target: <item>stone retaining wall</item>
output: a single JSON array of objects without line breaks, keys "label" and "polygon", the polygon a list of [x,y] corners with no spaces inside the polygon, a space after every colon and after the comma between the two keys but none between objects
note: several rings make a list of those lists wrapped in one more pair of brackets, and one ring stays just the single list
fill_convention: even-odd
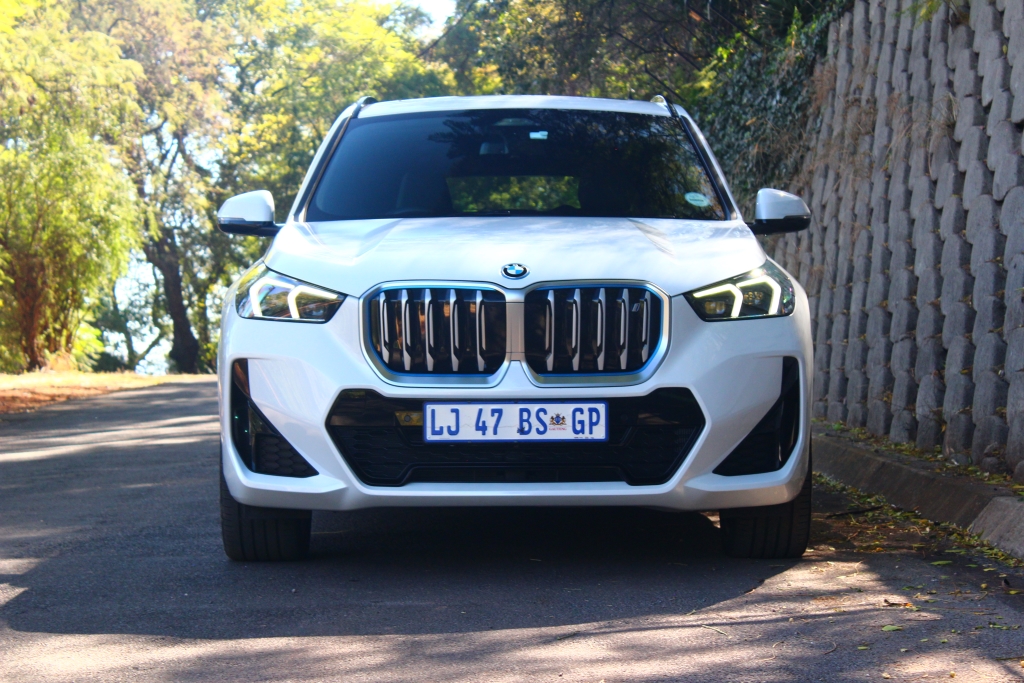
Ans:
[{"label": "stone retaining wall", "polygon": [[944,6],[928,22],[916,23],[907,0],[860,0],[831,28],[827,56],[817,67],[814,86],[821,115],[795,189],[805,197],[815,218],[811,230],[777,239],[768,252],[803,283],[811,300],[815,349],[813,414],[928,449],[938,446],[951,458],[1024,477],[1024,163],[1021,131],[1024,120],[1024,0],[978,0],[958,13]]}]

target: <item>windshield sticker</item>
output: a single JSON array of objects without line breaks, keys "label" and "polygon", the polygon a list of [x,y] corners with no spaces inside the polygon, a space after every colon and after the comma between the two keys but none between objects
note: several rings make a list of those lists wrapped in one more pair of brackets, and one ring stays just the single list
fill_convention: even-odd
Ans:
[{"label": "windshield sticker", "polygon": [[707,196],[698,192],[690,192],[685,194],[685,200],[690,204],[696,207],[700,207],[701,208],[710,206],[711,203]]}]

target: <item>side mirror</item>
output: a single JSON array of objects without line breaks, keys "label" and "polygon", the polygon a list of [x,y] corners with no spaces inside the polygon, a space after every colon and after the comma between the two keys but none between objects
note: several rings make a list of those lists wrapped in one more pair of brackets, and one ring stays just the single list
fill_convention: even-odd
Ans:
[{"label": "side mirror", "polygon": [[757,193],[754,223],[748,224],[755,235],[767,235],[802,231],[810,226],[811,219],[810,210],[801,198],[789,193],[777,190],[764,188]]},{"label": "side mirror", "polygon": [[258,236],[275,236],[281,227],[274,222],[275,208],[273,197],[268,191],[261,190],[246,193],[232,197],[225,201],[219,210],[217,216],[219,229],[225,233]]}]

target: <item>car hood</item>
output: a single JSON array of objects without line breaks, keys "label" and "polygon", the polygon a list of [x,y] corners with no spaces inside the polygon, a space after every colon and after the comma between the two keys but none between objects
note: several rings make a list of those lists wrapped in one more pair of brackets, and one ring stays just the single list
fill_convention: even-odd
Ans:
[{"label": "car hood", "polygon": [[[423,280],[485,282],[518,289],[542,282],[573,280],[637,280],[651,283],[673,296],[762,266],[766,257],[755,237],[743,222],[569,217],[462,217],[360,220],[313,223],[290,222],[279,232],[264,260],[275,271],[330,289],[358,296],[382,282]],[[513,281],[500,275],[503,264],[520,263],[529,269],[527,276]]]}]

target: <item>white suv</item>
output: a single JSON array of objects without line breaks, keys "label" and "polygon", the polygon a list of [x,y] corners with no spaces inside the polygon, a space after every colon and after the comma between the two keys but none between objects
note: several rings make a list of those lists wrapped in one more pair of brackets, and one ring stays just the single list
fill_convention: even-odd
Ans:
[{"label": "white suv", "polygon": [[376,102],[366,97],[343,112],[319,148],[284,225],[275,224],[273,198],[262,190],[231,198],[219,211],[220,228],[230,233],[275,236],[269,250],[230,290],[224,307],[220,352],[223,540],[228,557],[244,561],[301,557],[309,547],[311,511],[391,506],[650,506],[678,510],[719,510],[726,551],[740,557],[796,557],[806,548],[810,517],[809,366],[812,358],[808,302],[798,283],[765,255],[754,235],[805,229],[811,216],[800,198],[770,189],[759,192],[754,222],[745,223],[704,137],[685,111],[659,97],[650,102],[564,97],[500,96]]}]

